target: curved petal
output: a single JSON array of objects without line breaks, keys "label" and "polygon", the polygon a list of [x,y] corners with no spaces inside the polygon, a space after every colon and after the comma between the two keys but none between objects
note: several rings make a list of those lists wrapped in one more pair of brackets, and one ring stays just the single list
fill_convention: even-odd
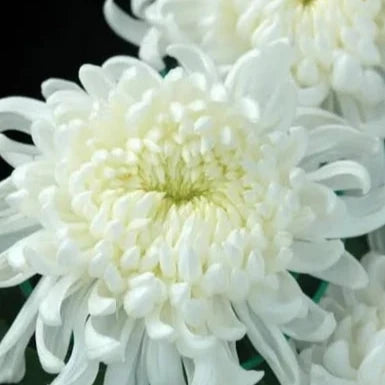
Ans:
[{"label": "curved petal", "polygon": [[22,252],[24,245],[28,239],[28,237],[16,243],[4,252],[0,254],[0,288],[8,287],[17,285],[32,277],[36,273],[25,267],[27,266]]},{"label": "curved petal", "polygon": [[[296,92],[294,84],[290,76],[291,57],[292,53],[288,42],[283,39],[271,44],[260,51],[252,51],[240,58],[232,68],[226,78],[225,85],[233,96],[235,100],[242,99],[250,99],[259,103],[260,117],[259,123],[262,129],[269,129],[273,128],[274,130],[287,129],[292,123],[294,118],[297,105]],[[271,73],[274,73],[274,78],[271,77]]]},{"label": "curved petal", "polygon": [[17,213],[8,217],[0,218],[0,235],[3,235],[25,230],[25,229],[34,227],[37,225],[37,221],[34,219],[26,217],[21,214]]},{"label": "curved petal", "polygon": [[379,229],[373,232],[368,235],[368,239],[369,245],[371,250],[376,251],[383,253],[385,253],[385,226],[384,226]]},{"label": "curved petal", "polygon": [[45,99],[48,99],[50,96],[58,91],[70,90],[71,91],[81,91],[81,90],[80,86],[73,82],[65,80],[54,78],[50,78],[43,82],[41,87],[42,89],[42,93]]},{"label": "curved petal", "polygon": [[329,124],[317,127],[310,131],[309,138],[309,145],[307,149],[307,154],[300,166],[308,171],[317,170],[320,164],[327,164],[341,160],[345,160],[356,161],[366,168],[370,175],[371,181],[373,186],[379,186],[384,183],[385,169],[385,162],[384,149],[382,143],[379,139],[358,131],[343,124]]},{"label": "curved petal", "polygon": [[30,324],[28,328],[20,337],[17,343],[4,354],[0,355],[0,383],[16,383],[22,380],[25,374],[26,367],[24,355],[25,355],[25,350],[33,334],[35,329],[34,324]]},{"label": "curved petal", "polygon": [[324,213],[323,217],[318,218],[315,222],[311,223],[307,228],[298,232],[297,237],[302,237],[306,239],[310,237],[335,238],[347,238],[354,237],[366,234],[384,225],[385,221],[385,207],[384,203],[385,191],[385,187],[372,190],[364,196],[358,197],[348,195],[337,197],[329,212]]},{"label": "curved petal", "polygon": [[295,120],[295,124],[304,127],[310,131],[311,134],[312,130],[321,126],[330,125],[341,125],[345,126],[346,122],[343,118],[335,114],[320,108],[312,107],[305,107],[301,105],[297,108],[297,112]]},{"label": "curved petal", "polygon": [[313,272],[312,275],[328,282],[341,286],[352,289],[357,289],[364,288],[368,283],[368,277],[366,272],[362,266],[352,255],[345,251],[339,259],[336,264],[325,270],[320,272]]},{"label": "curved petal", "polygon": [[89,297],[88,302],[88,309],[91,316],[103,316],[113,314],[117,311],[117,303],[116,299],[107,295],[107,290],[99,280],[94,286]]},{"label": "curved petal", "polygon": [[151,67],[145,63],[135,58],[127,56],[117,56],[107,60],[102,67],[112,78],[123,83],[128,85],[123,90],[136,99],[140,98],[145,91],[159,86],[162,80],[161,76]]},{"label": "curved petal", "polygon": [[304,304],[304,301],[302,292],[296,281],[288,272],[277,274],[278,287],[272,287],[267,283],[261,283],[253,287],[250,291],[248,302],[253,311],[262,319],[273,324],[283,324],[289,322],[298,315],[303,308]]},{"label": "curved petal", "polygon": [[[323,359],[323,363],[325,367],[329,372],[338,377],[355,379],[357,375],[356,369],[353,368],[350,361],[351,360],[350,355],[351,354],[349,345],[347,341],[341,340],[337,340],[329,345],[325,351]],[[362,382],[366,384],[368,382]]]},{"label": "curved petal", "polygon": [[100,67],[94,65],[86,64],[80,68],[79,73],[79,77],[83,86],[89,95],[97,99],[103,100],[107,100],[109,94],[113,87],[113,83],[107,76],[104,70]]},{"label": "curved petal", "polygon": [[[112,330],[107,330],[105,323],[101,324],[101,322],[99,322],[95,325],[96,318],[90,317],[87,321],[85,325],[85,340],[87,356],[90,360],[104,361],[102,362],[108,363],[113,362],[118,360],[122,353],[121,345],[120,341],[116,339],[109,335]],[[115,329],[116,325],[111,325],[111,329]],[[118,322],[115,320],[115,324]],[[97,325],[100,327],[95,326]]]},{"label": "curved petal", "polygon": [[184,385],[185,383],[183,372],[181,357],[173,344],[167,342],[148,340],[146,360],[148,378],[151,385],[168,385],[173,384]]},{"label": "curved petal", "polygon": [[40,362],[45,370],[50,373],[59,373],[64,367],[64,361],[68,351],[72,335],[73,322],[78,312],[78,303],[76,295],[66,301],[62,307],[63,319],[64,320],[62,324],[56,327],[49,326],[45,324],[43,319],[39,314],[36,326],[35,339]]},{"label": "curved petal", "polygon": [[358,371],[358,378],[361,383],[366,385],[376,385],[381,383],[384,379],[384,373],[383,369],[385,365],[385,344],[382,344],[371,351],[365,358],[361,364]]},{"label": "curved petal", "polygon": [[143,323],[138,322],[132,332],[127,344],[126,343],[125,360],[120,363],[113,363],[108,365],[104,381],[104,385],[114,385],[118,384],[123,385],[136,385],[136,381],[135,379],[137,362],[139,358],[140,354],[140,350],[143,338],[144,331],[144,327]]},{"label": "curved petal", "polygon": [[324,310],[307,297],[306,302],[308,306],[308,313],[303,317],[299,317],[282,326],[281,329],[286,335],[297,340],[315,342],[322,341],[329,337],[334,330],[336,323],[332,314]]},{"label": "curved petal", "polygon": [[193,333],[188,327],[185,323],[181,316],[177,316],[176,328],[178,333],[178,337],[176,342],[178,349],[184,356],[192,358],[196,357],[205,352],[214,346],[216,342],[216,338],[212,335],[201,335]]},{"label": "curved petal", "polygon": [[141,16],[143,13],[145,9],[152,1],[153,0],[132,0],[131,2],[131,6],[133,14],[139,16]]},{"label": "curved petal", "polygon": [[244,370],[236,360],[232,357],[228,347],[223,343],[218,343],[206,354],[199,357],[194,360],[195,369],[191,383],[191,385],[232,385],[236,384],[251,385],[258,383],[263,376],[263,372],[251,371]]},{"label": "curved petal", "polygon": [[153,309],[153,312],[146,316],[145,320],[146,330],[150,338],[154,340],[169,340],[175,335],[175,331],[173,327],[161,319],[161,307]]},{"label": "curved petal", "polygon": [[21,143],[10,139],[4,135],[0,133],[0,156],[9,164],[14,168],[29,162],[33,161],[36,156],[40,153],[36,146]]},{"label": "curved petal", "polygon": [[318,365],[313,365],[312,369],[311,370],[311,380],[310,384],[313,385],[326,385],[324,384],[331,385],[357,385],[356,381],[347,380],[339,378],[333,376],[322,367]]},{"label": "curved petal", "polygon": [[10,97],[6,98],[0,99],[0,132],[9,129],[14,129],[30,134],[30,125],[32,121],[42,119],[51,120],[51,112],[45,103],[33,99],[22,97]]},{"label": "curved petal", "polygon": [[342,230],[340,237],[343,238],[366,234],[384,225],[385,223],[385,206],[384,202],[385,192],[385,187],[374,189],[364,196],[360,197],[342,196],[341,199],[347,207],[348,215],[340,219],[341,223],[341,229]]},{"label": "curved petal", "polygon": [[245,335],[246,331],[245,327],[238,319],[231,306],[229,302],[219,297],[214,298],[208,321],[208,325],[211,331],[220,339],[227,341],[233,341],[240,340]]},{"label": "curved petal", "polygon": [[304,106],[318,106],[324,101],[327,96],[329,92],[329,87],[325,83],[321,83],[318,85],[313,87],[301,88],[298,89],[298,96],[300,104]]},{"label": "curved petal", "polygon": [[61,309],[63,303],[65,299],[79,288],[82,284],[77,277],[73,276],[64,276],[58,280],[48,293],[45,298],[40,305],[39,310],[40,315],[45,324],[52,326],[58,326],[62,324]]},{"label": "curved petal", "polygon": [[179,44],[175,44],[167,47],[167,53],[171,56],[175,57],[184,68],[191,73],[198,72],[203,74],[213,83],[217,82],[219,78],[214,64],[209,57],[204,54],[201,50],[196,47],[191,45]]},{"label": "curved petal", "polygon": [[53,285],[55,283],[55,279],[48,277],[42,278],[18,314],[10,329],[8,331],[0,343],[0,357],[3,356],[15,346],[25,333],[28,334],[32,324],[34,326],[39,306],[44,297]]},{"label": "curved petal", "polygon": [[87,294],[85,290],[76,297],[75,305],[78,310],[74,315],[73,325],[74,339],[74,344],[71,355],[69,360],[51,385],[92,385],[98,373],[99,367],[99,362],[89,360],[86,354],[85,343],[85,324],[88,313],[87,310]]},{"label": "curved petal", "polygon": [[312,172],[307,174],[310,180],[321,183],[336,191],[342,190],[359,189],[361,190],[363,194],[367,194],[371,187],[371,181],[370,176],[366,168],[359,163],[354,161],[337,161],[323,166]]},{"label": "curved petal", "polygon": [[64,361],[60,359],[50,352],[46,345],[44,334],[51,333],[45,329],[42,319],[38,317],[36,325],[35,337],[36,339],[36,345],[40,361],[45,371],[52,374],[60,372],[65,366]]},{"label": "curved petal", "polygon": [[124,39],[136,45],[140,45],[143,38],[149,28],[145,22],[134,19],[127,14],[112,0],[106,0],[104,4],[104,15],[108,24],[115,33]]},{"label": "curved petal", "polygon": [[248,337],[257,351],[262,355],[272,369],[282,385],[299,385],[300,377],[300,372],[298,362],[295,354],[290,347],[283,334],[278,328],[270,323],[266,323],[257,316],[251,312],[246,304],[235,304],[235,310],[242,322],[246,325]]},{"label": "curved petal", "polygon": [[345,251],[343,243],[339,240],[304,241],[295,240],[292,246],[293,256],[288,266],[288,270],[300,273],[308,273],[312,274],[313,272],[326,270],[326,269],[335,264]]}]

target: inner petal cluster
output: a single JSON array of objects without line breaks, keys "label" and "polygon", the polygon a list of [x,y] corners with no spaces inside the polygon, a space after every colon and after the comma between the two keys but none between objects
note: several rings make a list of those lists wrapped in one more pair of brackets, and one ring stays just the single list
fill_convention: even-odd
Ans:
[{"label": "inner petal cluster", "polygon": [[[231,300],[244,300],[251,287],[269,273],[285,270],[292,256],[291,246],[294,236],[314,220],[314,213],[306,204],[306,191],[301,187],[305,183],[304,172],[296,167],[306,149],[306,134],[302,129],[266,134],[226,97],[215,99],[207,95],[204,84],[195,75],[187,76],[178,70],[170,73],[161,84],[148,90],[135,100],[127,98],[127,91],[133,86],[131,77],[123,77],[105,102],[92,105],[88,119],[68,119],[57,115],[58,127],[55,142],[59,143],[56,162],[50,182],[47,176],[38,188],[19,185],[20,189],[30,188],[30,194],[37,194],[42,205],[50,207],[50,218],[44,217],[46,210],[40,209],[45,232],[56,242],[58,251],[52,258],[63,264],[63,269],[84,269],[89,277],[100,280],[109,292],[118,297],[125,294],[125,308],[132,316],[143,317],[159,304],[167,301],[176,302],[182,285],[196,301],[222,295]],[[33,176],[35,168],[31,165],[29,172]],[[69,256],[75,265],[69,267]]]}]

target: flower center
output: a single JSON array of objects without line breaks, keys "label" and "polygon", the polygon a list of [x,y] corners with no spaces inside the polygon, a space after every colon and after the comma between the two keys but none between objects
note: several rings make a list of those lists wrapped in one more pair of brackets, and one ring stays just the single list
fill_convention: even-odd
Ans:
[{"label": "flower center", "polygon": [[298,1],[303,7],[307,7],[310,6],[316,2],[316,0],[298,0]]}]

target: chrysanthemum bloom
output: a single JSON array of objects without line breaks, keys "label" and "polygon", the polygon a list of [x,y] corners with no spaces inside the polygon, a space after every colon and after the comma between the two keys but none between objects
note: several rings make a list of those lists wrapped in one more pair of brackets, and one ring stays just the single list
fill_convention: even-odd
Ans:
[{"label": "chrysanthemum bloom", "polygon": [[168,45],[174,43],[195,43],[209,54],[224,69],[231,65],[248,50],[260,47],[278,38],[289,38],[295,48],[295,59],[293,63],[292,73],[300,90],[299,97],[302,104],[315,106],[324,102],[325,108],[342,111],[351,123],[374,134],[385,136],[385,89],[382,72],[385,62],[385,3],[381,0],[212,0],[137,0],[132,2],[133,13],[140,19],[142,23],[123,14],[112,0],[107,0],[105,6],[105,14],[111,26],[124,38],[141,46],[140,54],[143,59],[160,67]]},{"label": "chrysanthemum bloom", "polygon": [[[94,381],[100,362],[108,364],[104,385],[133,384],[254,385],[263,374],[240,368],[234,344],[246,334],[285,385],[299,384],[299,365],[284,335],[311,342],[326,339],[334,328],[334,319],[305,296],[289,271],[307,273],[354,289],[366,285],[367,275],[338,239],[364,233],[385,223],[384,201],[378,191],[375,171],[383,165],[383,148],[377,140],[340,124],[339,119],[316,109],[296,109],[295,87],[290,79],[290,51],[286,43],[279,41],[262,52],[254,51],[239,59],[223,83],[209,59],[193,48],[175,45],[169,52],[183,64],[163,78],[147,65],[130,57],[115,57],[100,67],[85,65],[79,70],[83,89],[73,83],[51,79],[42,85],[46,103],[23,98],[0,99],[1,130],[12,128],[31,133],[35,146],[20,144],[1,135],[0,154],[16,169],[1,185],[1,223],[0,287],[17,285],[36,274],[43,276],[0,345],[0,382],[20,380],[24,372],[23,351],[34,332],[40,362],[47,372],[58,373],[54,385],[89,385]],[[72,333],[75,338],[70,360],[64,361]]]},{"label": "chrysanthemum bloom", "polygon": [[362,290],[354,291],[332,287],[327,298],[323,302],[325,309],[332,311],[337,320],[337,328],[331,337],[322,344],[317,344],[303,351],[301,355],[306,373],[304,384],[315,385],[379,385],[385,383],[385,291],[384,287],[385,277],[385,256],[371,253],[364,257],[363,262],[369,277],[369,286]]}]

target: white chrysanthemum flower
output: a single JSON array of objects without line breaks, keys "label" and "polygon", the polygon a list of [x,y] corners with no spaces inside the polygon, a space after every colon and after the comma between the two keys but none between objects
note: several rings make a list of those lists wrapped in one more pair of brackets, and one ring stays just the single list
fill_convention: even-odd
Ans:
[{"label": "white chrysanthemum flower", "polygon": [[[100,67],[85,65],[79,71],[84,90],[72,82],[51,79],[42,85],[46,103],[23,98],[0,99],[0,130],[17,129],[31,134],[35,145],[25,145],[1,136],[0,155],[16,168],[10,177],[1,183],[0,242],[0,287],[15,286],[37,273],[43,277],[0,345],[0,382],[20,380],[24,372],[23,351],[34,332],[41,364],[49,373],[59,373],[53,385],[87,385],[93,382],[101,361],[108,365],[104,385],[133,384],[254,385],[262,373],[243,370],[239,365],[234,343],[246,334],[284,385],[299,384],[299,365],[284,335],[311,342],[326,339],[334,328],[334,319],[305,296],[289,271],[304,273],[354,289],[366,285],[367,276],[357,261],[345,251],[340,239],[371,231],[385,222],[384,191],[379,175],[383,175],[383,149],[379,141],[343,125],[340,118],[316,109],[296,109],[295,87],[290,79],[290,50],[285,42],[277,42],[262,52],[254,51],[239,59],[222,83],[211,61],[193,47],[175,46],[168,51],[183,64],[163,78],[147,65],[130,57],[115,57]],[[72,333],[75,341],[69,362],[64,362]]]},{"label": "white chrysanthemum flower", "polygon": [[127,16],[114,4],[113,0],[107,0],[105,6],[105,14],[111,26],[124,38],[141,46],[140,54],[142,58],[158,66],[162,66],[162,58],[168,45],[174,43],[195,43],[204,50],[220,65],[225,69],[251,48],[258,48],[279,38],[289,38],[295,48],[295,58],[292,71],[300,90],[300,101],[305,105],[318,105],[327,99],[325,105],[329,108],[342,110],[353,123],[375,134],[385,135],[385,119],[384,112],[385,87],[381,72],[384,67],[385,53],[385,3],[381,0],[213,0],[137,0],[132,3],[133,13],[145,22],[141,23]]},{"label": "white chrysanthemum flower", "polygon": [[368,273],[370,285],[362,290],[355,291],[332,287],[323,303],[325,309],[333,312],[337,321],[337,328],[331,337],[324,343],[311,346],[301,353],[301,357],[305,371],[304,384],[311,385],[379,385],[385,383],[385,291],[384,287],[385,277],[385,255],[371,253],[364,257],[362,262]]}]

